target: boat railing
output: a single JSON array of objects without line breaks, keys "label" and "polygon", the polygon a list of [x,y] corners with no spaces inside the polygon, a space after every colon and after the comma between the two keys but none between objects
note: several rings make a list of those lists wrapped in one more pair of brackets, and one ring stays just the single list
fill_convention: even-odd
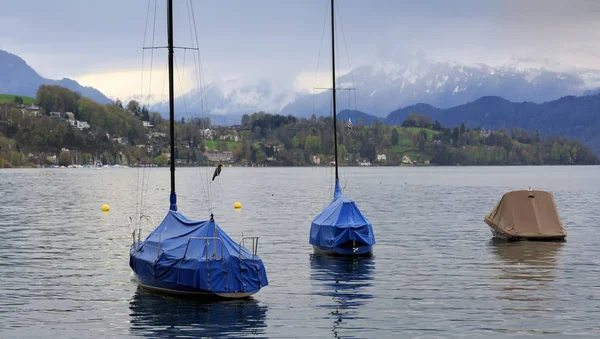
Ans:
[{"label": "boat railing", "polygon": [[151,228],[154,228],[155,224],[153,219],[152,216],[141,214],[137,224],[135,226],[134,223],[133,217],[129,217],[128,220],[130,228],[132,232],[133,242],[135,244],[137,238],[137,242],[141,242],[141,235],[142,223],[145,219],[146,225],[150,224]]},{"label": "boat railing", "polygon": [[222,239],[218,237],[190,237],[187,242],[186,248],[182,259],[186,259],[188,249],[190,244],[192,240],[204,240],[206,244],[206,261],[210,260],[209,259],[209,255],[208,251],[209,247],[209,241],[216,241],[220,242],[220,258],[216,259],[216,242],[213,244],[215,245],[213,249],[212,260],[221,260],[224,258],[223,253],[223,247],[224,247]]},{"label": "boat railing", "polygon": [[242,248],[246,248],[245,245],[245,240],[251,240],[252,242],[251,251],[252,255],[252,259],[253,259],[257,256],[258,246],[259,237],[257,236],[243,236],[239,242],[238,245],[239,245],[239,249],[238,251],[239,255],[239,259],[250,259],[247,257],[243,257],[242,254],[243,253]]}]

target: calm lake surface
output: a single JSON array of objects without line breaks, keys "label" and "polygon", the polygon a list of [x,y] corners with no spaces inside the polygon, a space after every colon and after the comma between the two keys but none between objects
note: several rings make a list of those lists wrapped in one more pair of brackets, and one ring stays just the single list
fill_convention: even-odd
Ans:
[{"label": "calm lake surface", "polygon": [[[261,235],[259,253],[265,264],[270,284],[249,300],[206,304],[147,293],[131,281],[128,257],[131,235],[126,219],[136,211],[136,200],[144,196],[144,209],[158,224],[168,211],[169,169],[53,169],[1,170],[0,178],[0,338],[47,337],[228,337],[377,338],[424,337],[600,337],[600,167],[501,167],[397,168],[342,168],[341,181],[346,196],[353,199],[373,224],[377,241],[372,259],[343,260],[314,256],[308,242],[310,222],[332,198],[332,171],[328,168],[223,168],[220,184],[212,184],[214,219],[235,241],[243,235]],[[483,218],[506,190],[529,188],[552,190],[568,236],[566,243],[494,243]],[[208,218],[206,169],[177,169],[179,210],[190,218]],[[100,213],[101,204],[110,204],[110,213]],[[240,212],[231,208],[236,200],[244,205]],[[144,174],[144,194],[138,184]]]}]

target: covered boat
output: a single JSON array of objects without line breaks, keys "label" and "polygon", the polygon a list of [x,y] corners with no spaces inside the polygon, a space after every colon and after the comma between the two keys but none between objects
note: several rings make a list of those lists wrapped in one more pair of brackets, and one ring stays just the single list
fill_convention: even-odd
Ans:
[{"label": "covered boat", "polygon": [[311,226],[309,243],[313,246],[316,253],[335,255],[372,255],[372,248],[375,243],[375,239],[371,223],[367,219],[360,211],[354,201],[343,197],[339,184],[337,122],[335,60],[335,12],[334,0],[331,0],[331,26],[332,48],[332,101],[333,131],[335,162],[335,179],[334,200],[318,215],[314,218]]},{"label": "covered boat", "polygon": [[535,190],[521,190],[505,193],[500,201],[489,214],[485,217],[485,221],[490,227],[494,237],[510,240],[520,240],[524,239],[535,240],[563,240],[567,234],[563,226],[557,211],[553,196],[550,192]]},{"label": "covered boat", "polygon": [[310,236],[309,242],[314,248],[317,253],[337,255],[368,255],[372,254],[372,247],[376,243],[372,226],[368,219],[360,212],[354,201],[342,196],[338,181],[336,181],[334,199],[320,214],[315,217],[311,225]]},{"label": "covered boat", "polygon": [[[199,221],[189,220],[178,212],[175,179],[175,162],[176,156],[175,133],[173,63],[174,65],[173,26],[173,0],[167,0],[167,7],[169,105],[170,169],[171,187],[169,212],[160,225],[150,233],[144,241],[140,240],[141,222],[135,227],[130,217],[130,225],[132,229],[133,243],[130,249],[130,265],[137,281],[141,286],[150,289],[175,294],[192,295],[205,297],[245,298],[257,292],[268,283],[264,265],[257,255],[258,237],[243,237],[239,243],[234,242],[215,222],[211,211],[210,220]],[[244,247],[245,239],[252,243],[251,251]],[[150,218],[140,212],[140,220],[145,219],[153,224]]]},{"label": "covered boat", "polygon": [[230,238],[213,220],[203,221],[190,220],[175,211],[170,211],[161,224],[143,241],[135,243],[130,250],[130,265],[136,275],[136,279],[143,287],[170,292],[185,294],[212,295],[229,298],[246,297],[255,293],[268,284],[265,268],[261,260],[255,253],[257,242],[252,252]]}]

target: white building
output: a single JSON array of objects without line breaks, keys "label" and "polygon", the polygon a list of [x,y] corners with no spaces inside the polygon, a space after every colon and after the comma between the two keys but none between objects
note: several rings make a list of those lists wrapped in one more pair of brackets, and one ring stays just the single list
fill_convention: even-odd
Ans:
[{"label": "white building", "polygon": [[387,158],[385,154],[379,154],[378,153],[377,158],[378,161],[387,160]]},{"label": "white building", "polygon": [[88,129],[91,127],[86,121],[73,120],[69,120],[69,125],[74,128],[78,128],[79,130]]},{"label": "white building", "polygon": [[149,121],[142,121],[143,125],[143,127],[150,128],[154,127],[153,126]]},{"label": "white building", "polygon": [[407,164],[411,164],[412,162],[412,161],[410,157],[410,156],[405,154],[402,159],[402,163]]},{"label": "white building", "polygon": [[36,117],[40,115],[39,106],[37,106],[33,104],[29,105],[21,105],[21,110],[20,110],[23,115],[31,116]]},{"label": "white building", "polygon": [[214,131],[210,129],[199,130],[201,136],[208,140],[213,140],[214,135]]}]

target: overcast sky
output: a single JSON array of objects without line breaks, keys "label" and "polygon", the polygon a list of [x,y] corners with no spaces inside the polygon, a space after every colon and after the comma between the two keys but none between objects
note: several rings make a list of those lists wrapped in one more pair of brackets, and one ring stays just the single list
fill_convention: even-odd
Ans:
[{"label": "overcast sky", "polygon": [[[405,54],[422,50],[431,58],[449,60],[467,64],[478,62],[497,65],[529,61],[533,64],[544,63],[554,68],[600,68],[600,1],[572,0],[484,0],[423,0],[419,1],[383,0],[338,0],[337,5],[352,66],[367,64],[379,59],[399,59]],[[129,96],[140,92],[143,40],[148,0],[25,0],[13,1],[3,0],[0,15],[0,48],[21,56],[44,77],[55,78],[69,77],[98,88],[110,96]],[[291,89],[304,86],[298,82],[315,74],[320,48],[322,65],[327,65],[329,56],[328,25],[322,48],[320,44],[329,0],[192,0],[205,73],[208,82],[239,78],[248,81],[269,80]],[[175,0],[176,45],[191,45],[187,7],[189,0]],[[166,45],[166,1],[158,0],[155,45]],[[164,50],[155,53],[155,69],[164,69]],[[151,45],[151,23],[146,44]],[[343,40],[339,30],[337,35],[341,50]],[[344,50],[343,68],[349,68]],[[178,62],[182,63],[183,52],[178,52]],[[152,0],[150,22],[155,8]],[[150,54],[145,53],[146,62]]]}]

